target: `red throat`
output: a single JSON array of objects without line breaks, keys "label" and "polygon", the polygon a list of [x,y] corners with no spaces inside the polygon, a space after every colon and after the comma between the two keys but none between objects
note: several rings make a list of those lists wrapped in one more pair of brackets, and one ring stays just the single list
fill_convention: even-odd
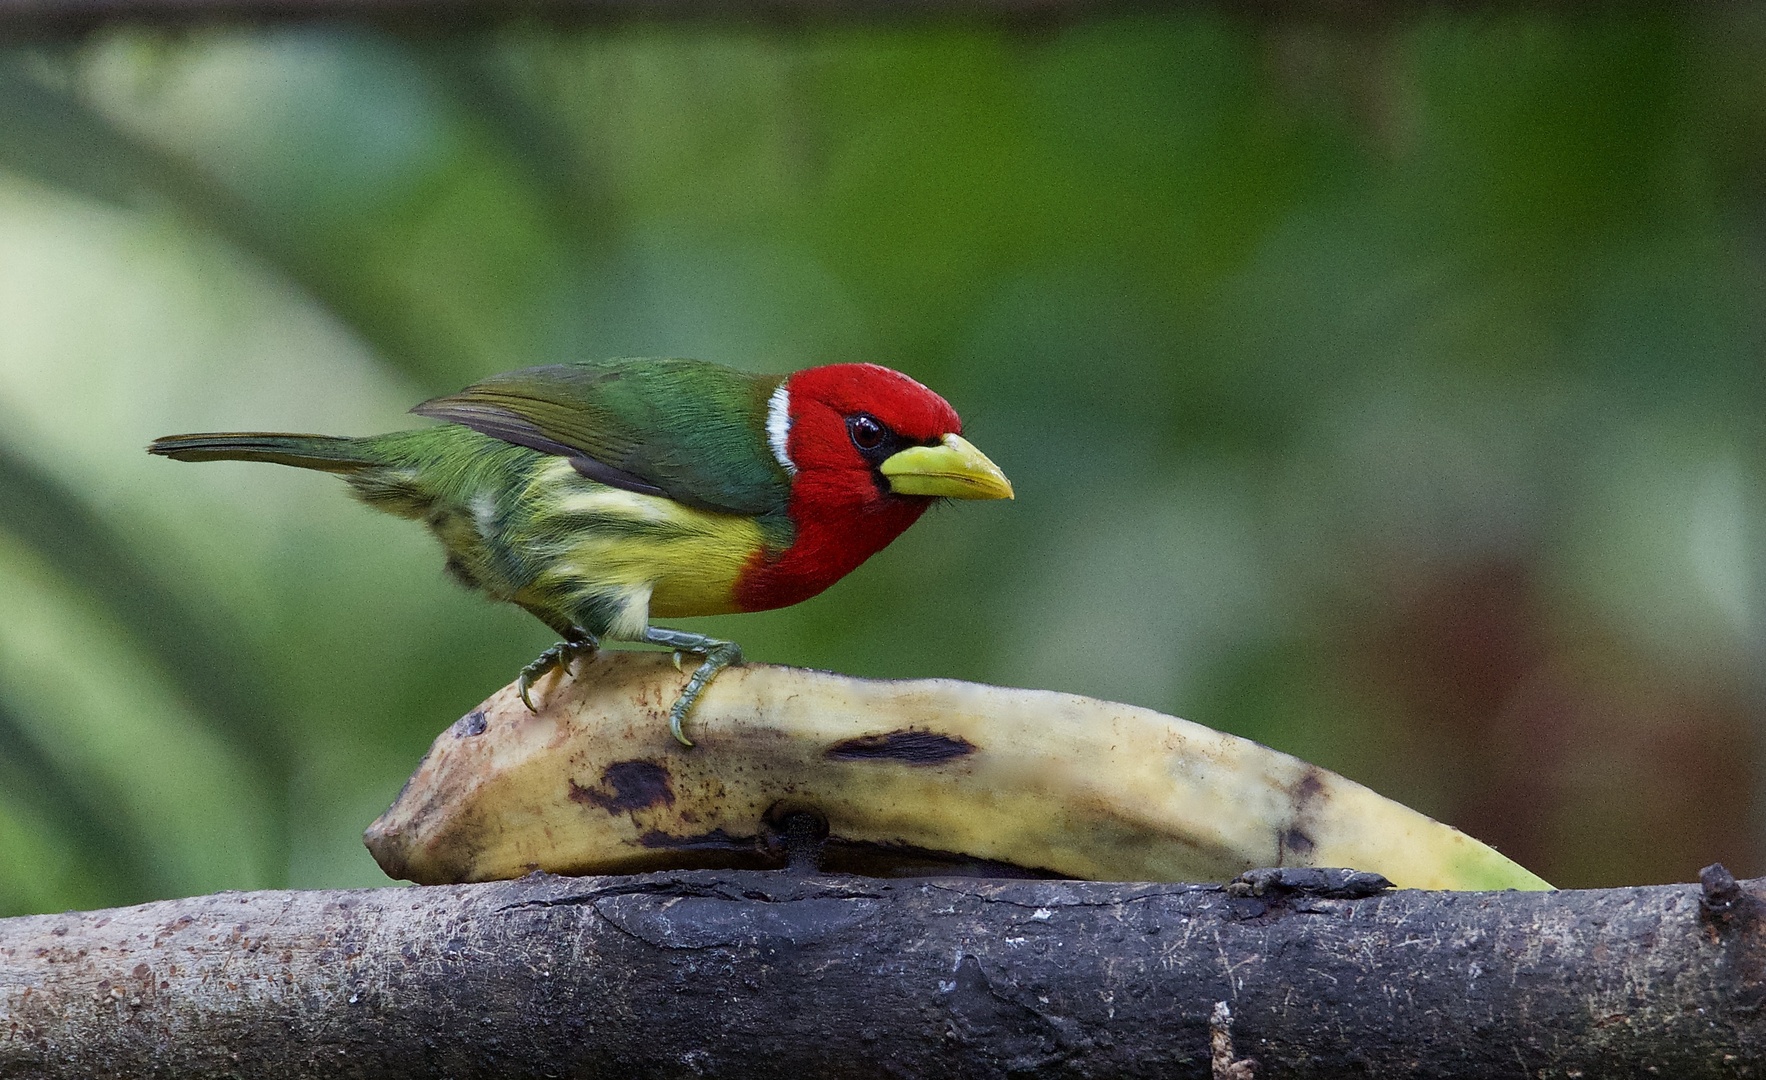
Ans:
[{"label": "red throat", "polygon": [[832,507],[799,487],[794,485],[789,511],[798,529],[793,546],[771,558],[758,551],[735,587],[735,600],[743,610],[763,610],[792,605],[819,594],[899,536],[921,516],[932,500],[893,496],[866,504]]},{"label": "red throat", "polygon": [[904,375],[875,365],[845,363],[798,372],[786,382],[790,420],[785,452],[795,469],[787,511],[797,530],[791,547],[777,554],[758,553],[736,585],[735,599],[744,610],[761,610],[794,604],[818,594],[894,540],[920,517],[932,502],[930,498],[893,494],[847,433],[848,419],[860,413],[872,416],[908,440],[931,443],[948,433],[960,433],[960,418],[940,396]]}]

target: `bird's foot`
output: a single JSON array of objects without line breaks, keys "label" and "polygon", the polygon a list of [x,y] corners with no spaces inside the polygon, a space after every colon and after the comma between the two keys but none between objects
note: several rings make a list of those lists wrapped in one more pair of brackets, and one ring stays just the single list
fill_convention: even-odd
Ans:
[{"label": "bird's foot", "polygon": [[518,695],[530,712],[538,712],[532,701],[530,694],[531,688],[537,681],[556,668],[568,673],[571,664],[579,657],[593,656],[598,647],[598,641],[591,635],[586,635],[582,638],[557,642],[520,671],[517,682]]},{"label": "bird's foot", "polygon": [[693,747],[693,742],[685,736],[682,725],[686,716],[705,687],[724,668],[743,663],[742,652],[736,643],[694,634],[658,628],[649,628],[643,640],[676,650],[676,667],[681,653],[700,654],[703,658],[670,711],[670,731],[674,738],[685,747]]},{"label": "bird's foot", "polygon": [[727,667],[741,664],[743,659],[740,647],[732,642],[720,642],[704,654],[704,659],[689,680],[670,712],[670,732],[683,746],[690,747],[694,745],[683,733],[682,726],[686,715],[696,701],[701,692],[715,675]]}]

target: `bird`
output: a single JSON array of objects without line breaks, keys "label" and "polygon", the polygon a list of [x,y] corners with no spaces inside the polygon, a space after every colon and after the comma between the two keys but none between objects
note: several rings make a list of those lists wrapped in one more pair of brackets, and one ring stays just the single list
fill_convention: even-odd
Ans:
[{"label": "bird", "polygon": [[652,625],[650,620],[783,608],[817,595],[884,548],[941,499],[1013,499],[1013,488],[1000,468],[963,437],[960,417],[944,398],[904,373],[871,363],[835,363],[772,376],[684,358],[618,358],[535,366],[499,374],[410,409],[441,424],[360,438],[266,432],[193,433],[156,438],[148,453],[182,461],[238,460],[267,462],[339,474],[370,507],[424,523],[442,546],[449,575],[496,600],[517,604],[551,628],[561,639],[519,672],[517,694],[532,712],[534,684],[611,641],[650,643],[702,658],[670,710],[669,731],[684,747],[693,746],[682,726],[699,695],[720,670],[743,661],[735,642]]}]

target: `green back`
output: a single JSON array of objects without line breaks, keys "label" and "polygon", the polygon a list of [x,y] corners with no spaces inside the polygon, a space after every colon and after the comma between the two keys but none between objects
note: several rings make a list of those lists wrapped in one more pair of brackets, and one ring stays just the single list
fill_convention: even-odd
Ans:
[{"label": "green back", "polygon": [[418,405],[412,412],[458,423],[508,442],[567,457],[587,476],[621,487],[660,494],[698,508],[749,516],[784,515],[789,495],[789,478],[768,447],[765,425],[768,398],[785,376],[751,374],[708,362],[683,359],[619,358],[522,369],[494,376],[454,394]]}]

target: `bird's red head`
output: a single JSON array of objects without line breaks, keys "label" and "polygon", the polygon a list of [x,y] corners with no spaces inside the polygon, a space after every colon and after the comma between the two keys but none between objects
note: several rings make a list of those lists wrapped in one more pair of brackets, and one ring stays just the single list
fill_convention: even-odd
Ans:
[{"label": "bird's red head", "polygon": [[[848,485],[854,492],[881,493],[874,470],[893,453],[910,446],[938,444],[945,434],[961,434],[961,421],[954,409],[939,395],[904,374],[873,364],[836,364],[804,370],[792,375],[781,389],[787,396],[788,427],[785,454],[800,480]],[[769,435],[776,439],[776,427],[769,427]]]},{"label": "bird's red head", "polygon": [[961,419],[942,397],[904,374],[873,364],[838,364],[798,371],[781,385],[769,403],[766,434],[776,457],[791,476],[789,512],[797,531],[794,543],[785,552],[757,563],[737,586],[741,605],[750,609],[784,606],[814,596],[893,540],[937,498],[1011,498],[1010,484],[987,458],[961,438]]}]

